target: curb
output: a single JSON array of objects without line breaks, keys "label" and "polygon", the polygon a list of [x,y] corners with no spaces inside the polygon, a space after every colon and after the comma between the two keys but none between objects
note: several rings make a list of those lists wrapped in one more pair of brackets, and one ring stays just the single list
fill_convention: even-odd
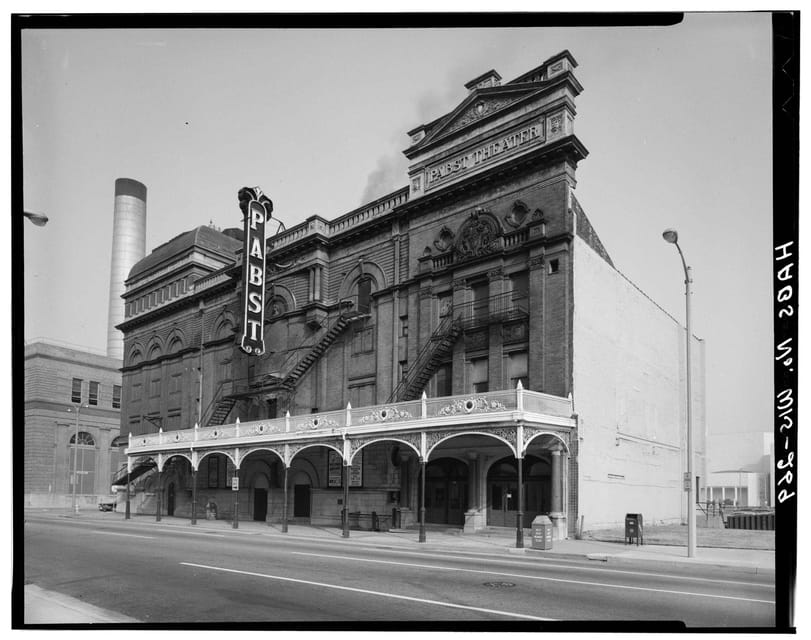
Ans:
[{"label": "curb", "polygon": [[107,624],[140,623],[137,619],[87,603],[79,599],[56,592],[43,589],[33,584],[24,586],[24,624],[33,626],[44,625],[85,624]]},{"label": "curb", "polygon": [[615,564],[620,564],[650,567],[668,566],[686,569],[697,567],[722,568],[730,572],[754,575],[761,575],[774,578],[775,574],[775,569],[758,566],[750,566],[738,564],[732,564],[716,560],[686,560],[675,558],[640,558],[607,553],[593,553],[585,555],[586,559]]}]

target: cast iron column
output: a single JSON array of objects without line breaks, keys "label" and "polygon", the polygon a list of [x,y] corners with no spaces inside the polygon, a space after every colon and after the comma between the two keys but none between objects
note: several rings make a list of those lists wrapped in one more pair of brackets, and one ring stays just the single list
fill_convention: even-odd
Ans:
[{"label": "cast iron column", "polygon": [[[238,528],[238,498],[239,492],[238,488],[233,491],[234,495],[234,508],[233,521],[232,528]],[[238,468],[235,468],[234,473],[234,479],[238,480]]]},{"label": "cast iron column", "polygon": [[561,452],[560,448],[556,448],[551,451],[552,461],[552,485],[551,490],[552,512],[558,514],[563,514],[561,483],[562,474],[561,463]]},{"label": "cast iron column", "polygon": [[127,477],[126,492],[125,519],[131,519],[130,501],[130,476],[129,465],[128,467]]},{"label": "cast iron column", "polygon": [[197,470],[193,468],[192,473],[192,503],[191,524],[196,526],[197,522],[196,518],[197,498]]},{"label": "cast iron column", "polygon": [[344,462],[343,469],[343,524],[342,537],[349,538],[349,523],[348,519],[349,515],[348,508],[349,484],[349,471],[350,467]]},{"label": "cast iron column", "polygon": [[162,506],[161,502],[162,482],[162,471],[159,471],[158,474],[157,484],[156,513],[156,521],[161,521],[161,510]]},{"label": "cast iron column", "polygon": [[282,529],[283,534],[288,532],[288,468],[286,463],[284,467],[283,498]]},{"label": "cast iron column", "polygon": [[517,457],[518,483],[518,506],[516,518],[516,548],[524,548],[523,533],[523,506],[524,498],[523,494],[524,490],[523,475],[523,457]]},{"label": "cast iron column", "polygon": [[420,458],[421,477],[420,494],[420,514],[419,537],[418,541],[422,543],[426,542],[425,519],[425,487],[426,465],[424,458]]}]

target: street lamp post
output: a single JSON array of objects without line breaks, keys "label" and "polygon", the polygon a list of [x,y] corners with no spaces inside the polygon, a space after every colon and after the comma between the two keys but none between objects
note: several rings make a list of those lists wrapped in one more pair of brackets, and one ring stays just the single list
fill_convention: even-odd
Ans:
[{"label": "street lamp post", "polygon": [[76,415],[74,442],[74,450],[73,473],[72,502],[74,514],[79,514],[79,508],[77,498],[78,470],[77,466],[78,460],[79,432],[80,410],[84,406],[80,403],[75,406],[75,410],[69,408],[68,411],[75,411]]},{"label": "street lamp post", "polygon": [[692,417],[692,398],[691,339],[691,286],[692,280],[691,267],[687,266],[684,256],[678,242],[678,232],[674,229],[666,229],[662,234],[665,241],[675,245],[681,259],[685,275],[686,319],[686,382],[687,404],[687,472],[689,480],[688,487],[688,502],[687,506],[688,526],[688,557],[694,557],[696,552],[695,484],[694,471],[694,451]]}]

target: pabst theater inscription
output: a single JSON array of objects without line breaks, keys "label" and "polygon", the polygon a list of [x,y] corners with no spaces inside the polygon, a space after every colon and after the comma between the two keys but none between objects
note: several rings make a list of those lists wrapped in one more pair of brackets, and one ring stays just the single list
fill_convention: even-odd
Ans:
[{"label": "pabst theater inscription", "polygon": [[537,122],[528,126],[513,131],[483,145],[476,147],[469,151],[428,167],[425,172],[426,179],[425,191],[438,186],[451,178],[474,168],[485,165],[513,154],[519,150],[544,141],[543,122]]}]

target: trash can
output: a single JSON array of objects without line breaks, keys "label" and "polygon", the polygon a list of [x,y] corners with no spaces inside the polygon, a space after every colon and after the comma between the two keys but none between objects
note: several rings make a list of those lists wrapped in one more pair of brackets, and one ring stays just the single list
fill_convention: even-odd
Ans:
[{"label": "trash can", "polygon": [[644,544],[643,535],[643,519],[642,514],[627,513],[625,517],[625,544],[631,544],[633,540],[637,545]]},{"label": "trash can", "polygon": [[553,526],[551,520],[546,516],[540,515],[535,517],[531,525],[532,533],[532,548],[545,550],[552,549],[552,534]]}]

